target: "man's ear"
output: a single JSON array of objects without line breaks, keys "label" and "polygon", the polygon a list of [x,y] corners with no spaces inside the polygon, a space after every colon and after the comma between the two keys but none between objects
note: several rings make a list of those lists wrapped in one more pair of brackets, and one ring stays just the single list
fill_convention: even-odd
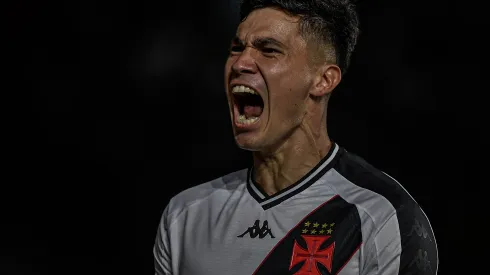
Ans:
[{"label": "man's ear", "polygon": [[322,97],[325,95],[330,94],[333,90],[340,82],[342,73],[340,69],[337,65],[333,64],[327,64],[322,66],[318,69],[318,73],[314,80],[313,87],[310,92],[310,95],[317,97]]}]

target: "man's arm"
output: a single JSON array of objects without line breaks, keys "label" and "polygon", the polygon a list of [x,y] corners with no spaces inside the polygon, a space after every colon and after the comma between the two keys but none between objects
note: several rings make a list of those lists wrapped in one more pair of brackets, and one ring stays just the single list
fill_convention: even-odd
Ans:
[{"label": "man's arm", "polygon": [[429,222],[426,216],[418,205],[409,203],[401,206],[396,213],[383,226],[375,237],[375,241],[378,261],[378,274],[429,275],[433,275],[437,274],[438,262],[438,255],[436,241]]},{"label": "man's arm", "polygon": [[155,275],[169,275],[173,274],[172,271],[172,266],[170,248],[169,240],[167,232],[168,228],[167,225],[167,221],[168,207],[165,209],[160,222],[157,233],[154,247],[153,251],[154,255],[154,259]]}]

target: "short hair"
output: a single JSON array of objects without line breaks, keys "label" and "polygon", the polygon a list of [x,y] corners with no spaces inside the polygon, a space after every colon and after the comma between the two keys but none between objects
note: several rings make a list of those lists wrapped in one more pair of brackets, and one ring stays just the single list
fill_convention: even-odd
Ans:
[{"label": "short hair", "polygon": [[334,61],[344,74],[350,63],[351,56],[357,42],[357,38],[359,33],[359,19],[354,4],[348,0],[243,0],[240,9],[240,20],[243,21],[254,10],[268,7],[277,8],[292,16],[300,16],[299,29],[301,35],[319,39],[317,41],[325,45],[329,45],[333,48],[335,61]]}]

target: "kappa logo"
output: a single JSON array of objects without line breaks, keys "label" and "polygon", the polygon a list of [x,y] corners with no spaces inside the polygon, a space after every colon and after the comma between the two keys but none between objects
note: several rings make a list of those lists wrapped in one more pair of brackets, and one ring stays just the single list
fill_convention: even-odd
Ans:
[{"label": "kappa logo", "polygon": [[258,235],[259,239],[262,239],[268,235],[272,238],[275,238],[271,230],[268,226],[268,222],[266,219],[264,222],[261,228],[260,225],[260,221],[256,219],[253,226],[248,228],[244,233],[236,237],[243,238],[247,233],[249,234],[251,238],[256,238]]}]

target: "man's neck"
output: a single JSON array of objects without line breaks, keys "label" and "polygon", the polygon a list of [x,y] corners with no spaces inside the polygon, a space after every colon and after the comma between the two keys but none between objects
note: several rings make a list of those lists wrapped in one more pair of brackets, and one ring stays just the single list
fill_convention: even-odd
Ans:
[{"label": "man's neck", "polygon": [[302,124],[274,153],[265,155],[260,152],[254,152],[253,156],[254,160],[254,179],[268,195],[272,195],[289,186],[295,183],[315,167],[328,153],[332,145],[326,130],[326,126],[321,128],[317,133],[313,133],[306,124]]}]

